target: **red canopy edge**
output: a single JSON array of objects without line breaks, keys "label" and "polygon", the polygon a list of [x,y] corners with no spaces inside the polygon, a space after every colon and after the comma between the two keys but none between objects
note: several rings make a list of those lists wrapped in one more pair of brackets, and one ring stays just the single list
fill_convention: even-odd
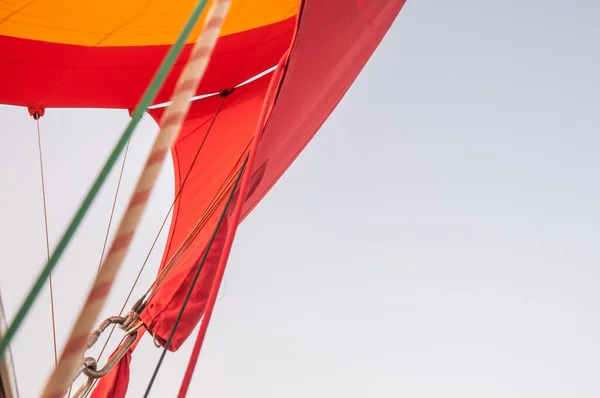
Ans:
[{"label": "red canopy edge", "polygon": [[[3,78],[3,85],[0,91],[0,103],[30,107],[103,108],[133,109],[171,45],[157,45],[102,47],[90,47],[25,39],[0,35],[0,74]],[[275,64],[289,47],[295,25],[296,15],[282,21],[219,38],[204,77],[198,89],[197,94],[207,94],[231,88],[267,69]],[[154,103],[168,102],[178,77],[189,56],[193,43],[188,43],[177,60]]]}]

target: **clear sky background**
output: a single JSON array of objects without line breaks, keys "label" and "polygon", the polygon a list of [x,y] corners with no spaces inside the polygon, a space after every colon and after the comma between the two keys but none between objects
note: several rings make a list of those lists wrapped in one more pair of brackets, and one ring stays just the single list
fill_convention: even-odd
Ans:
[{"label": "clear sky background", "polygon": [[[600,1],[478,0],[409,0],[389,33],[343,101],[297,161],[239,229],[224,284],[189,396],[221,398],[288,398],[324,397],[600,398],[600,156]],[[0,107],[0,221],[0,288],[11,319],[45,258],[44,233],[35,124],[23,108]],[[47,189],[51,244],[55,244],[128,119],[126,111],[86,110],[49,110],[41,121]],[[118,174],[115,170],[54,276],[59,345],[63,343],[97,268]],[[22,397],[37,397],[53,364],[48,291],[44,292],[12,346]],[[104,315],[116,315],[173,198],[172,164],[167,164]],[[132,140],[116,214],[121,214],[156,132],[155,122],[146,117]],[[191,340],[177,354],[169,354],[151,396],[175,397],[191,347]],[[129,397],[141,397],[160,353],[146,337],[134,355]],[[134,295],[136,300],[153,278],[161,252],[156,252]]]}]

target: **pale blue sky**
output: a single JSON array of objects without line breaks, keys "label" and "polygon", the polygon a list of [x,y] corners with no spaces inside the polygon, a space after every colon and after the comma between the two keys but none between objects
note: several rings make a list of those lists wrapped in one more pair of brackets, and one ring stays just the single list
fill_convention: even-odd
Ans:
[{"label": "pale blue sky", "polygon": [[[600,158],[600,3],[596,1],[471,1],[409,0],[382,44],[343,101],[299,159],[240,228],[204,350],[189,396],[228,398],[287,398],[324,397],[596,398],[600,396],[600,289]],[[1,286],[5,306],[12,314],[37,273],[45,255],[35,124],[23,109],[4,107],[0,109],[0,171],[0,218]],[[41,122],[45,156],[51,240],[55,243],[127,120],[126,111],[84,110],[49,110]],[[64,339],[97,266],[118,172],[114,173],[55,275],[59,336]],[[47,291],[17,338],[13,349],[23,398],[37,396],[52,363]],[[168,165],[104,314],[116,314],[172,198],[172,165]],[[119,210],[123,207],[156,131],[154,123],[147,117],[135,136],[128,160]],[[168,357],[151,396],[175,397],[192,344],[188,344],[178,353]],[[145,340],[134,356],[130,397],[141,397],[160,352]],[[145,274],[138,293],[154,277],[154,268]]]}]

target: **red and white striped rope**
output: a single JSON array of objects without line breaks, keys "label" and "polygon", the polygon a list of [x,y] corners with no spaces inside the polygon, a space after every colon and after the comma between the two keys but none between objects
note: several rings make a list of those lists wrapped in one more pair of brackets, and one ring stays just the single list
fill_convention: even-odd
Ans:
[{"label": "red and white striped rope", "polygon": [[189,59],[177,82],[171,102],[162,117],[160,124],[161,128],[141,175],[138,180],[136,188],[106,257],[75,323],[58,363],[45,387],[42,398],[62,398],[72,382],[72,377],[80,364],[87,345],[88,337],[96,322],[124,258],[166,157],[180,130],[190,106],[190,99],[195,93],[208,64],[230,5],[230,0],[215,0],[205,20],[204,27],[193,48]]}]

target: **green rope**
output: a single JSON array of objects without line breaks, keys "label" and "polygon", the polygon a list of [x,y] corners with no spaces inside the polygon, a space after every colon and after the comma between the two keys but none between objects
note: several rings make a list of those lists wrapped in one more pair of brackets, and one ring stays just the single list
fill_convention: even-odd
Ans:
[{"label": "green rope", "polygon": [[133,112],[132,118],[103,167],[54,251],[45,265],[5,334],[0,340],[0,360],[2,359],[11,341],[27,315],[49,276],[57,264],[61,256],[68,245],[107,177],[120,155],[146,110],[152,103],[181,51],[185,43],[206,5],[207,0],[199,0],[176,41],[170,48],[156,73]]}]

